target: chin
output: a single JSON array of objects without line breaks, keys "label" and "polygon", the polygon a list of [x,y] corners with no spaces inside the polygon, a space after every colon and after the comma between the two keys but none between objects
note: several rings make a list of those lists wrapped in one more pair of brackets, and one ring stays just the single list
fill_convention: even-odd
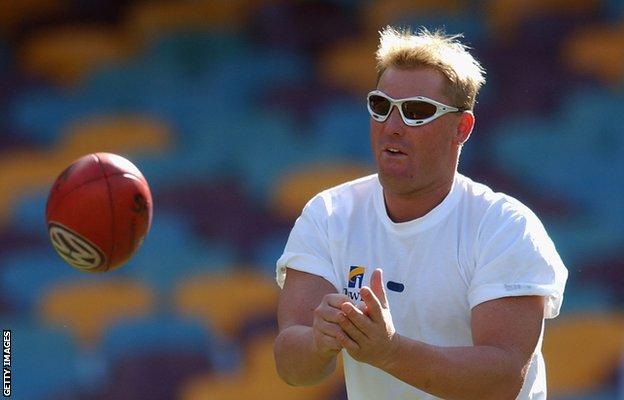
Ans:
[{"label": "chin", "polygon": [[406,193],[410,193],[413,189],[414,183],[414,177],[408,173],[399,173],[379,170],[378,176],[381,184],[384,189],[398,194]]}]

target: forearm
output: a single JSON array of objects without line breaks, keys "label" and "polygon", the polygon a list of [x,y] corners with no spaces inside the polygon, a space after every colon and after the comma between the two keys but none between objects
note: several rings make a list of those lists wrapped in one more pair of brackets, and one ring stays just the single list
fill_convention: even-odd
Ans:
[{"label": "forearm", "polygon": [[517,362],[517,357],[500,348],[488,346],[444,347],[433,346],[407,338],[399,335],[399,343],[395,356],[384,365],[379,367],[399,379],[411,385],[436,396],[447,399],[461,400],[466,399],[494,399],[498,400],[515,399],[523,384],[523,367]]},{"label": "forearm", "polygon": [[278,373],[283,380],[291,385],[300,386],[312,385],[319,382],[328,376],[334,371],[336,363],[336,355],[326,354],[328,355],[319,355],[314,345],[312,333],[312,328],[304,325],[295,325],[281,331],[276,340],[274,349]]}]

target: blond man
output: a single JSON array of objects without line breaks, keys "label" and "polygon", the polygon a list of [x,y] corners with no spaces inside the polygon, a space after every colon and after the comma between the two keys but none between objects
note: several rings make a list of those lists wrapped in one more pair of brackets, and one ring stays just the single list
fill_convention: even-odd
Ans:
[{"label": "blond man", "polygon": [[456,36],[447,36],[442,33],[400,31],[389,27],[382,31],[377,56],[379,71],[377,87],[367,97],[367,107],[371,116],[370,137],[378,173],[326,190],[311,199],[294,225],[284,251],[277,263],[277,282],[282,288],[278,310],[279,334],[274,345],[279,376],[292,385],[313,385],[334,371],[337,353],[343,352],[347,392],[350,399],[546,399],[545,367],[541,351],[544,319],[558,316],[568,273],[547,233],[533,212],[513,198],[475,182],[457,172],[460,150],[471,134],[476,120],[473,111],[478,91],[484,82],[484,71]]}]

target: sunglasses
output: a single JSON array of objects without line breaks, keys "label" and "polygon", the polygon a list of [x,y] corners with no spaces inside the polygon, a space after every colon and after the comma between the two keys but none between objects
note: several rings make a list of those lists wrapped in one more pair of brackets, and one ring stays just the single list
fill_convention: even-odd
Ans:
[{"label": "sunglasses", "polygon": [[409,126],[416,126],[423,125],[430,122],[447,113],[462,112],[467,109],[452,107],[426,97],[420,96],[402,99],[394,99],[379,90],[374,90],[367,95],[367,108],[372,118],[379,122],[385,122],[389,116],[393,106],[397,107],[404,123]]}]

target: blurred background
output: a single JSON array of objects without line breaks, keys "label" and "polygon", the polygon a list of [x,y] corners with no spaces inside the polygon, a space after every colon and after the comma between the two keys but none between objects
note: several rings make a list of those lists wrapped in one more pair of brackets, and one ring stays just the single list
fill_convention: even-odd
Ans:
[{"label": "blurred background", "polygon": [[[273,367],[272,342],[276,330],[274,268],[292,225],[307,200],[323,188],[373,172],[369,150],[367,113],[363,96],[375,85],[374,56],[378,31],[387,24],[446,28],[447,33],[462,33],[487,71],[487,82],[478,99],[476,129],[463,152],[459,171],[524,201],[542,218],[570,271],[561,317],[548,322],[544,345],[551,399],[623,399],[624,287],[624,127],[624,0],[298,0],[133,1],[125,0],[0,0],[0,327],[13,330],[13,397],[17,399],[345,399],[341,373],[325,384],[311,388],[291,388],[280,382]],[[57,256],[48,240],[44,218],[45,198],[55,177],[74,159],[94,151],[114,152],[133,160],[150,182],[155,204],[152,228],[142,248],[128,264],[113,273],[93,276],[73,270]]]}]

